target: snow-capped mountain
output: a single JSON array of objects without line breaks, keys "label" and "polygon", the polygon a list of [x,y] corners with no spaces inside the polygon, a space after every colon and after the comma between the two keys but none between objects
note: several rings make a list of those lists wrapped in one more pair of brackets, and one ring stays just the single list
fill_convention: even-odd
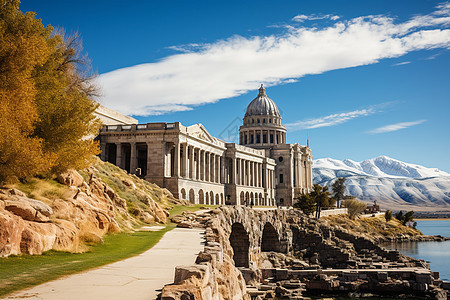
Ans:
[{"label": "snow-capped mountain", "polygon": [[327,158],[315,160],[313,166],[313,181],[318,184],[330,186],[336,177],[346,177],[346,193],[362,200],[366,200],[370,201],[377,200],[382,204],[393,208],[411,204],[417,207],[431,207],[450,208],[450,174],[435,168],[429,168],[414,164],[407,163],[385,156],[381,156],[360,162],[356,162],[348,159],[342,160]]}]

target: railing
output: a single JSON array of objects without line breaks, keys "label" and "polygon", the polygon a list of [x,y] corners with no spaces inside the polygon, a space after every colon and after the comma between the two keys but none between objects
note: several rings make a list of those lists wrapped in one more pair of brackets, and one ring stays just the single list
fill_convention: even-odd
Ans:
[{"label": "railing", "polygon": [[118,127],[117,125],[109,125],[105,128],[107,128],[107,131],[115,131],[119,128]]}]

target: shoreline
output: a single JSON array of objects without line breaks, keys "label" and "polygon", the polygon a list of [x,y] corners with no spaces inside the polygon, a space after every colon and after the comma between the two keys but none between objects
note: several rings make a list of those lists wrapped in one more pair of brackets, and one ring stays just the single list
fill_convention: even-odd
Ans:
[{"label": "shoreline", "polygon": [[450,221],[450,218],[415,218],[414,221]]}]

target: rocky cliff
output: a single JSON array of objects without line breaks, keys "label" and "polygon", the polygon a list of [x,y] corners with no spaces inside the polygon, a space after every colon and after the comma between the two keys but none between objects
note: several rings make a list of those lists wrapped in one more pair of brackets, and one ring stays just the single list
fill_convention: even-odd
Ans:
[{"label": "rocky cliff", "polygon": [[167,191],[127,173],[111,164],[99,162],[93,166],[79,172],[72,170],[60,175],[56,180],[31,179],[27,184],[19,184],[0,188],[0,257],[22,254],[40,254],[51,249],[56,250],[75,252],[81,252],[87,250],[89,244],[102,242],[102,238],[105,234],[123,231],[129,231],[142,224],[165,223],[168,216],[168,208],[177,200]]}]

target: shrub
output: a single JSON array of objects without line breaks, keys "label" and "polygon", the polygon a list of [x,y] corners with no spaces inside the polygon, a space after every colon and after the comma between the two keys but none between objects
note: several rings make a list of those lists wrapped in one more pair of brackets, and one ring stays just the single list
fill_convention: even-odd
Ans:
[{"label": "shrub", "polygon": [[342,205],[342,206],[348,209],[349,218],[354,219],[365,210],[367,206],[365,203],[355,199],[347,199],[346,201],[345,199]]},{"label": "shrub", "polygon": [[388,222],[392,220],[392,212],[391,210],[387,210],[385,213],[384,217],[385,217],[386,222]]}]

